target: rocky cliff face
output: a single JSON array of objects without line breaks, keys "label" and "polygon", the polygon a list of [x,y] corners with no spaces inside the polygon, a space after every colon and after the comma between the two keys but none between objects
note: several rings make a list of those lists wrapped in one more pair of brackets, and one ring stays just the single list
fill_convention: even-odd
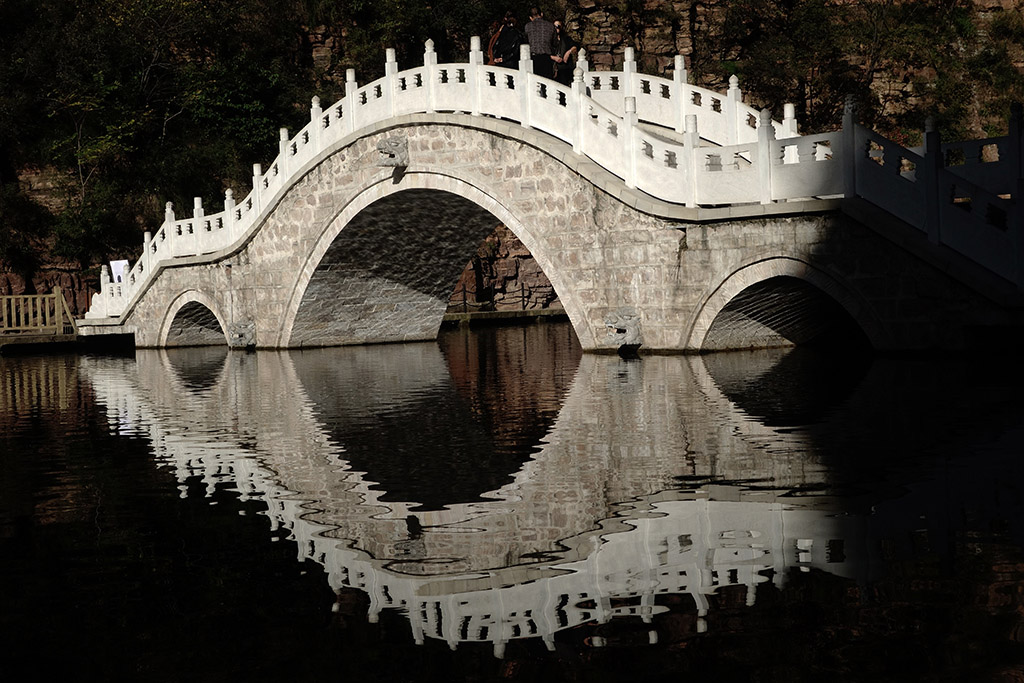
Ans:
[{"label": "rocky cliff face", "polygon": [[480,247],[466,267],[456,286],[449,304],[449,312],[463,312],[530,309],[560,307],[557,297],[547,277],[530,253],[518,238],[505,225],[499,225]]}]

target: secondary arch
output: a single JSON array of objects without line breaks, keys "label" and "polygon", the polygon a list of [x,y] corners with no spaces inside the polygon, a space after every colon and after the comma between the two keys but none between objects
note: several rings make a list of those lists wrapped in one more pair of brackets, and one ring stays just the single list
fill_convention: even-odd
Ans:
[{"label": "secondary arch", "polygon": [[761,261],[742,267],[725,278],[704,302],[690,331],[686,348],[696,351],[707,351],[804,345],[818,343],[865,345],[880,348],[885,346],[884,330],[864,302],[849,288],[831,275],[799,259],[780,257]]},{"label": "secondary arch", "polygon": [[189,290],[176,297],[165,314],[159,338],[159,346],[166,347],[211,346],[228,344],[226,326],[216,304],[212,298],[197,290]]}]

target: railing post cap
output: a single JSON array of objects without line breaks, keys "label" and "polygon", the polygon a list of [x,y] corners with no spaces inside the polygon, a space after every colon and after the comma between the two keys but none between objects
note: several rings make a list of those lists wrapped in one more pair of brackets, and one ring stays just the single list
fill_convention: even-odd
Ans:
[{"label": "railing post cap", "polygon": [[520,44],[520,60],[523,61],[527,60],[531,58],[530,47],[528,43]]},{"label": "railing post cap", "polygon": [[347,68],[346,71],[346,82],[354,82],[356,79],[356,73],[354,68]]},{"label": "railing post cap", "polygon": [[795,118],[795,104],[791,103],[784,103],[784,119],[791,119]]},{"label": "railing post cap", "polygon": [[311,100],[311,107],[315,109],[319,109],[321,105],[321,101],[319,96],[314,95]]},{"label": "railing post cap", "polygon": [[193,198],[194,208],[201,208],[202,206],[202,197],[196,196]]},{"label": "railing post cap", "polygon": [[624,50],[624,59],[628,62],[635,61],[635,52],[633,47],[626,47]]},{"label": "railing post cap", "polygon": [[739,87],[739,79],[737,75],[734,74],[729,77],[729,90],[737,90]]},{"label": "railing post cap", "polygon": [[481,51],[481,40],[480,36],[471,36],[470,43],[470,47],[471,51]]},{"label": "railing post cap", "polygon": [[253,174],[254,176],[258,176],[262,175],[262,165],[259,163],[254,163],[253,166]]},{"label": "railing post cap", "polygon": [[936,121],[933,116],[927,116],[925,122],[925,133],[933,133],[937,131]]},{"label": "railing post cap", "polygon": [[282,126],[279,130],[280,141],[287,141],[289,138],[289,133],[288,128]]},{"label": "railing post cap", "polygon": [[387,62],[395,62],[397,59],[397,54],[395,48],[386,48],[385,54]]},{"label": "railing post cap", "polygon": [[225,197],[226,201],[234,200],[233,199],[233,189],[229,188],[225,190]]},{"label": "railing post cap", "polygon": [[434,51],[434,41],[431,39],[427,39],[425,42],[425,52],[429,53]]},{"label": "railing post cap", "polygon": [[762,125],[771,124],[771,109],[765,108],[759,111],[759,116],[760,122]]},{"label": "railing post cap", "polygon": [[583,79],[584,73],[583,69],[578,66],[573,70],[573,81],[582,83]]}]

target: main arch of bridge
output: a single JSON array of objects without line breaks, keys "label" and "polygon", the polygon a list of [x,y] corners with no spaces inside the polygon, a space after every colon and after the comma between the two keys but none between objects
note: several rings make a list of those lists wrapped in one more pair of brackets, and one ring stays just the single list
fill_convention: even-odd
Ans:
[{"label": "main arch of bridge", "polygon": [[[884,248],[884,241],[833,212],[719,221],[708,226],[658,214],[656,206],[639,204],[622,183],[544,135],[511,124],[498,131],[495,121],[483,126],[468,116],[410,115],[318,155],[237,248],[210,256],[181,258],[161,272],[124,319],[140,346],[164,346],[173,341],[169,323],[186,303],[195,302],[208,309],[230,339],[248,338],[247,344],[268,348],[416,340],[435,336],[458,273],[492,227],[503,222],[523,241],[550,280],[586,351],[618,346],[606,327],[606,317],[625,311],[635,313],[646,350],[699,351],[714,319],[734,295],[759,281],[783,275],[800,279],[834,299],[877,346],[914,346],[915,341],[891,336],[891,319],[902,315],[888,304],[889,292],[871,296],[858,282],[877,282],[879,276],[917,278],[923,266]],[[403,169],[380,168],[377,144],[395,136],[409,143],[409,165]]]}]

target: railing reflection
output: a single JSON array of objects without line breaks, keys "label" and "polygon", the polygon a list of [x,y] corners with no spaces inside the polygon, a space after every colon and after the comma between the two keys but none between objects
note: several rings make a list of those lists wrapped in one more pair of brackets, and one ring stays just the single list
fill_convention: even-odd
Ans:
[{"label": "railing reflection", "polygon": [[[679,387],[712,387],[699,359],[668,357],[629,362],[617,358],[584,356],[548,433],[525,447],[534,454],[506,483],[471,500],[424,511],[417,501],[390,502],[368,472],[355,470],[346,457],[349,445],[337,437],[360,431],[329,429],[332,423],[375,419],[383,409],[451,384],[448,368],[436,344],[342,348],[317,354],[334,354],[331,373],[298,371],[312,357],[297,353],[226,353],[213,381],[197,388],[189,377],[193,351],[139,351],[134,367],[90,358],[83,366],[113,430],[148,434],[159,462],[175,471],[183,496],[200,480],[208,497],[225,488],[265,501],[272,530],[287,530],[301,558],[322,564],[335,591],[355,588],[369,595],[369,619],[393,608],[407,614],[417,643],[432,637],[449,643],[490,642],[500,657],[508,640],[541,637],[551,648],[556,631],[630,615],[648,622],[662,609],[658,595],[691,595],[700,631],[710,606],[709,597],[726,587],[744,586],[751,605],[761,584],[783,585],[790,569],[818,569],[846,577],[862,577],[868,562],[859,544],[864,520],[797,504],[780,496],[788,488],[825,482],[812,448],[797,448],[800,437],[759,427],[715,391],[679,391]],[[680,479],[728,477],[772,481],[771,491],[709,485],[679,491]],[[407,430],[410,424],[377,420],[375,428]],[[466,413],[448,417],[438,410],[430,419],[468,420]]]}]

